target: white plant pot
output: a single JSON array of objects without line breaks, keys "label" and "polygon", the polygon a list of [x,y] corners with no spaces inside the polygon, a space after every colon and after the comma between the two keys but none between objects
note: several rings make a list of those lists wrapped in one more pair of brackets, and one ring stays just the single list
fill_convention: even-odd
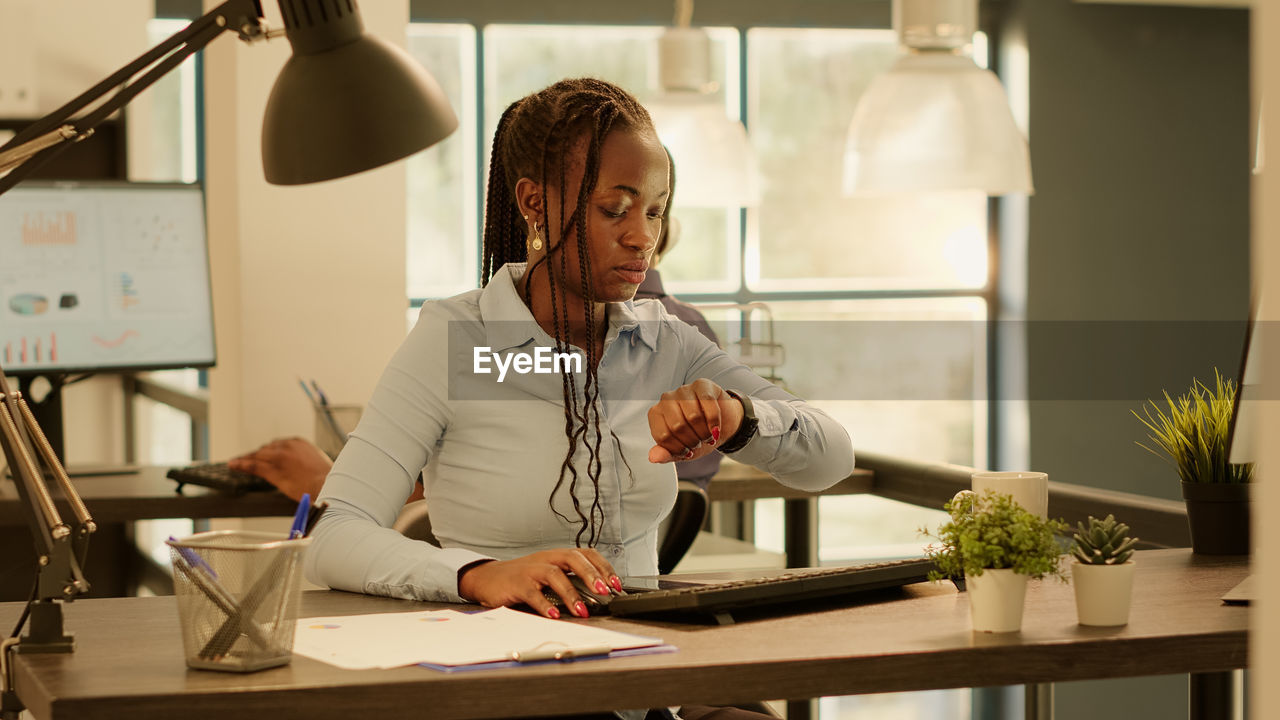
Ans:
[{"label": "white plant pot", "polygon": [[1115,626],[1127,624],[1129,620],[1135,563],[1130,561],[1117,565],[1093,565],[1076,562],[1072,563],[1072,582],[1075,592],[1079,624],[1093,626]]},{"label": "white plant pot", "polygon": [[1015,573],[1012,569],[985,569],[981,575],[966,575],[966,587],[969,598],[972,629],[976,632],[988,632],[995,633],[1020,631],[1028,576]]}]

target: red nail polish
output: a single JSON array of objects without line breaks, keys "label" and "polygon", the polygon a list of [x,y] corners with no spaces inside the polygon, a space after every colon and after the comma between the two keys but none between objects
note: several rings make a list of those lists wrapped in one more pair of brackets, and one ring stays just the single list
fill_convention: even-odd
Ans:
[{"label": "red nail polish", "polygon": [[552,607],[547,610],[547,615],[552,619],[560,619],[560,612],[556,607]]},{"label": "red nail polish", "polygon": [[581,617],[585,618],[589,616],[587,609],[583,603],[580,601],[574,605],[577,614]]},{"label": "red nail polish", "polygon": [[611,576],[610,582],[617,591],[622,592],[623,590],[622,584],[619,577],[615,575],[616,576]]},{"label": "red nail polish", "polygon": [[711,444],[713,445],[719,441],[720,437],[721,431],[719,426],[715,426],[711,428],[711,433],[712,437]]},{"label": "red nail polish", "polygon": [[598,594],[604,595],[608,595],[608,589],[603,580],[597,579],[594,586]]}]

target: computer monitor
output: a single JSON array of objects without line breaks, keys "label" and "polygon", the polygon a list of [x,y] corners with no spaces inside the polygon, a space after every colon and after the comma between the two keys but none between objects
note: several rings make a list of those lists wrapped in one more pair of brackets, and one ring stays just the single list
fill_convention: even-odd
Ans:
[{"label": "computer monitor", "polygon": [[1228,451],[1228,462],[1238,464],[1258,461],[1257,443],[1259,402],[1262,390],[1262,373],[1261,342],[1257,335],[1260,315],[1255,311],[1246,333],[1238,385],[1230,427]]},{"label": "computer monitor", "polygon": [[[17,377],[37,420],[61,456],[61,386],[70,374],[212,367],[216,359],[203,193],[199,185],[109,182],[23,183],[0,198],[0,362],[6,375]],[[47,377],[53,389],[41,403],[29,396],[34,378]]]}]

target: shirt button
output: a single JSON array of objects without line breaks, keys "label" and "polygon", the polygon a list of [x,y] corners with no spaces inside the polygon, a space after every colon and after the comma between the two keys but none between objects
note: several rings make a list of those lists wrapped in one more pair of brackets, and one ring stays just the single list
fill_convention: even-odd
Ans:
[{"label": "shirt button", "polygon": [[615,545],[612,549],[612,555],[618,556],[622,554],[622,547]]}]

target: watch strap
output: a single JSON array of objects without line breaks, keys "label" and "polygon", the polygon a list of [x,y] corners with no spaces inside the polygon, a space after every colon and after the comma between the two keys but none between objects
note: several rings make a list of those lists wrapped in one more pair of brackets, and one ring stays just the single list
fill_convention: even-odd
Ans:
[{"label": "watch strap", "polygon": [[757,434],[758,426],[758,420],[755,414],[750,398],[731,390],[726,390],[727,394],[735,398],[741,403],[743,410],[743,418],[736,432],[719,447],[719,451],[726,454],[740,450]]}]

